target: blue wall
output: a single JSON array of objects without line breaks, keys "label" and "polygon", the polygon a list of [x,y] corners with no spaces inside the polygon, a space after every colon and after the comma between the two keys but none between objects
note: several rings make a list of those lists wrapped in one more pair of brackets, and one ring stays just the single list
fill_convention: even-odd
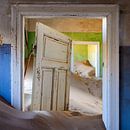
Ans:
[{"label": "blue wall", "polygon": [[130,130],[130,47],[126,46],[122,46],[124,47],[120,47],[120,130]]},{"label": "blue wall", "polygon": [[0,96],[4,97],[10,104],[11,100],[11,45],[7,44],[3,44],[5,45],[0,46]]}]

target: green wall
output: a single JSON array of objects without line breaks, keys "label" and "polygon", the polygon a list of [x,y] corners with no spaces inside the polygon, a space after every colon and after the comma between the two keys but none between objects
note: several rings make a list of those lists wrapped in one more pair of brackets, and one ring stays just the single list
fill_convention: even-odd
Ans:
[{"label": "green wall", "polygon": [[[62,32],[66,35],[69,36],[72,40],[79,41],[99,41],[100,43],[100,74],[102,77],[102,33],[93,33],[77,32]],[[31,51],[33,44],[35,41],[35,32],[28,32],[28,39],[29,49],[28,51],[26,47],[25,50],[25,57],[26,59]],[[78,52],[79,54],[79,51],[81,55],[76,55],[74,59],[76,60],[77,59],[81,60],[85,60],[87,56],[87,51],[83,51],[87,49],[87,47],[82,47],[80,48],[82,49],[78,49],[81,47],[78,46],[76,46],[75,49],[75,53]],[[84,52],[86,53],[83,53]]]},{"label": "green wall", "polygon": [[28,32],[28,50],[26,45],[25,47],[25,58],[28,58],[29,54],[30,54],[33,47],[33,45],[35,42],[35,32]]},{"label": "green wall", "polygon": [[88,55],[87,50],[87,45],[82,45],[76,44],[73,46],[74,56],[74,61],[82,61],[87,60]]}]

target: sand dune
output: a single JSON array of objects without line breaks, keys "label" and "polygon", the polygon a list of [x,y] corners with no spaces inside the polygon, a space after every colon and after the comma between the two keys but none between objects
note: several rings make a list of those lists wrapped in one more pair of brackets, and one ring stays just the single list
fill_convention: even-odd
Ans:
[{"label": "sand dune", "polygon": [[22,112],[10,107],[4,103],[0,101],[0,130],[105,130],[104,125],[102,121],[102,117],[100,115],[98,116],[86,116],[78,113],[64,112],[49,112],[45,111],[37,112]]}]

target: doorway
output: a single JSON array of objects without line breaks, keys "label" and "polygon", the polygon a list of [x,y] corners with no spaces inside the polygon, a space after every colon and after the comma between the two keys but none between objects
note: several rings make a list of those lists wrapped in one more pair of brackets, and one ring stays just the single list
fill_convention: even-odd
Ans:
[{"label": "doorway", "polygon": [[[82,60],[85,59],[87,59],[92,65],[95,69],[95,76],[97,77],[101,77],[102,73],[101,66],[100,67],[102,60],[103,59],[100,60],[101,57],[102,59],[102,45],[101,44],[103,43],[99,43],[102,41],[101,37],[102,39],[102,35],[101,36],[100,34],[100,39],[96,39],[97,41],[94,40],[94,38],[93,36],[93,40],[90,40],[93,42],[87,41],[72,41],[72,48],[71,63],[71,71],[74,72],[74,64],[75,60],[79,60],[78,59],[81,61]],[[81,49],[81,52],[78,53],[77,51],[79,51],[77,50]],[[82,50],[81,48],[86,48]],[[99,32],[99,33],[103,34],[101,33],[103,32]],[[79,58],[81,57],[81,60],[80,59]],[[81,54],[84,53],[86,54]],[[101,49],[101,53],[100,51]],[[100,71],[101,69],[101,73]],[[101,41],[98,41],[99,40]]]},{"label": "doorway", "polygon": [[[39,22],[61,32],[63,34],[70,37],[72,40],[71,63],[71,67],[73,67],[73,71],[71,71],[70,76],[70,89],[68,106],[68,110],[93,115],[102,114],[102,65],[101,67],[102,59],[102,19],[98,18],[64,18],[56,18],[29,19],[26,19],[25,22],[25,59],[24,82],[24,86],[23,91],[24,89],[24,95],[23,99],[24,99],[23,107],[25,111],[29,111],[30,109],[32,97],[32,90],[33,84],[33,80],[35,80],[33,77],[35,69],[33,69],[34,64],[36,65],[37,64],[33,62],[36,57],[33,51],[36,41],[35,42],[37,36],[35,32],[36,28],[36,24]],[[50,107],[43,107],[45,108],[39,110],[54,110],[56,110]],[[60,95],[58,94],[61,99],[65,92],[63,92],[63,88]],[[50,91],[50,92],[55,90],[53,85]],[[43,97],[49,102],[49,98],[46,98],[46,96]],[[76,40],[81,40],[81,39],[85,41],[73,41]],[[58,98],[56,102],[61,102]],[[61,105],[63,105],[65,101],[62,101]],[[37,101],[34,102],[39,102],[37,96]],[[51,98],[52,102],[54,97]],[[55,48],[53,48],[53,54]],[[50,48],[49,50],[48,48],[48,53],[52,52],[49,52]],[[41,50],[37,50],[38,53]],[[43,91],[39,88],[38,92],[39,90]],[[47,84],[46,82],[45,80],[45,84]],[[54,95],[53,93],[50,95]],[[62,106],[58,107],[62,108]],[[48,106],[48,104],[45,105]],[[54,56],[53,59],[54,61]],[[45,72],[44,75],[45,77]],[[59,110],[58,108],[56,109]]]},{"label": "doorway", "polygon": [[[19,109],[21,109],[22,101],[22,95],[21,90],[22,92],[23,79],[24,75],[22,70],[23,66],[22,62],[24,58],[23,53],[23,43],[24,39],[22,39],[24,30],[23,25],[25,18],[30,17],[28,18],[47,17],[52,17],[56,16],[67,17],[65,16],[74,17],[98,17],[103,18],[103,30],[107,30],[107,35],[104,31],[103,36],[103,49],[105,53],[103,57],[103,61],[104,77],[106,79],[103,86],[107,86],[102,88],[104,92],[103,97],[103,120],[108,130],[111,129],[118,130],[119,128],[119,61],[119,30],[118,25],[119,25],[118,21],[119,15],[118,17],[119,10],[117,5],[90,5],[84,4],[86,5],[79,4],[81,5],[70,4],[66,6],[67,5],[57,4],[58,5],[53,4],[49,5],[50,4],[44,5],[28,5],[30,6],[20,4],[18,5],[13,5],[12,8],[12,41],[12,52],[11,67],[12,77],[11,81],[12,81],[11,87],[12,86],[11,94],[12,100],[12,105]],[[114,104],[114,108],[116,109],[113,109],[113,103]]]}]

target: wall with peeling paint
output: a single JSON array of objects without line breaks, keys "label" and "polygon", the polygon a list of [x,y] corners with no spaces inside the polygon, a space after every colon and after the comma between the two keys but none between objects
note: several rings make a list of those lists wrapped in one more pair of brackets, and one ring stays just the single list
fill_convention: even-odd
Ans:
[{"label": "wall with peeling paint", "polygon": [[11,4],[28,3],[78,3],[95,4],[119,4],[120,8],[120,31],[121,35],[120,40],[120,45],[127,46],[129,46],[130,36],[129,38],[130,32],[130,1],[128,0],[96,0],[64,0],[32,0],[34,1],[28,0],[29,1],[23,0],[1,0],[0,3],[0,34],[2,34],[4,38],[4,43],[11,43],[11,24]]},{"label": "wall with peeling paint", "polygon": [[[4,41],[2,42],[9,44],[11,43],[11,4],[28,3],[71,3],[78,3],[97,4],[119,4],[120,8],[120,130],[130,130],[130,124],[129,126],[130,118],[130,79],[129,81],[130,73],[130,1],[128,0],[32,0],[34,1],[30,0],[0,0],[0,35],[1,33],[4,38]],[[2,78],[2,75],[0,81],[1,80],[7,80],[6,78]],[[0,63],[3,63],[3,61],[4,60],[0,59]],[[3,50],[3,56],[5,52]],[[8,70],[10,67],[11,66],[8,66]],[[0,72],[0,74],[1,76],[2,74]],[[3,87],[7,87],[9,86],[5,86]],[[9,74],[7,77],[10,76]],[[9,91],[6,92],[9,93]]]}]

